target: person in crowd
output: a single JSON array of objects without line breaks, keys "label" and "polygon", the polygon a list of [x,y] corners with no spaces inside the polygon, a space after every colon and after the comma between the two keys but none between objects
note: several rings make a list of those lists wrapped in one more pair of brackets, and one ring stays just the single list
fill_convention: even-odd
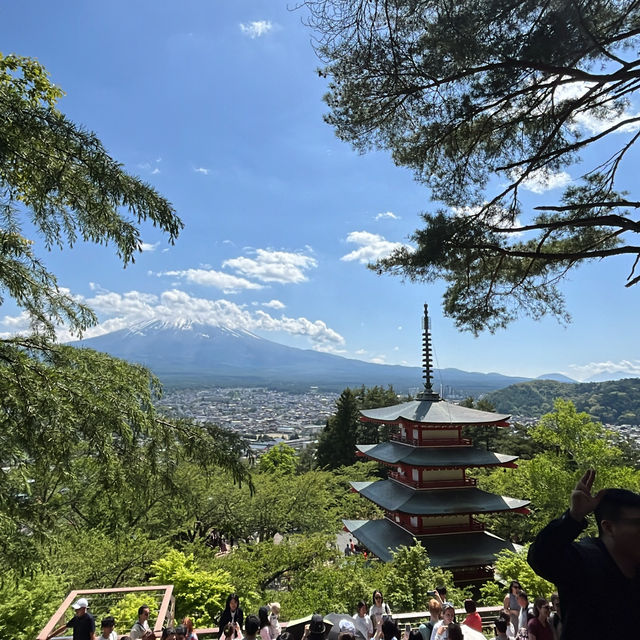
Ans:
[{"label": "person in crowd", "polygon": [[316,613],[312,615],[309,625],[306,625],[303,636],[302,635],[303,640],[324,640],[326,633],[326,627],[323,616],[320,614]]},{"label": "person in crowd", "polygon": [[463,640],[464,636],[463,637],[463,632],[461,626],[455,622],[451,622],[448,626],[448,640]]},{"label": "person in crowd", "polygon": [[419,629],[423,634],[424,640],[430,640],[434,625],[440,620],[442,609],[441,603],[433,597],[428,604],[430,619],[426,624],[420,625]]},{"label": "person in crowd", "polygon": [[73,640],[95,640],[95,620],[88,610],[89,605],[86,598],[80,598],[71,606],[74,610],[74,616],[65,624],[56,629],[47,636],[47,640],[51,638],[59,635],[64,631],[68,629],[73,629]]},{"label": "person in crowd", "polygon": [[450,602],[445,602],[442,607],[442,619],[440,620],[434,625],[431,636],[431,640],[448,640],[448,628],[451,623],[455,621],[455,609]]},{"label": "person in crowd", "polygon": [[222,630],[222,635],[220,636],[221,640],[233,640],[236,631],[234,625],[228,622]]},{"label": "person in crowd", "polygon": [[148,621],[150,616],[150,609],[148,605],[141,605],[138,610],[138,620],[134,624],[129,634],[132,640],[150,640],[154,637],[154,633],[150,628]]},{"label": "person in crowd", "polygon": [[529,620],[528,625],[528,640],[553,640],[553,632],[549,622],[550,606],[546,598],[539,597],[534,602],[534,617]]},{"label": "person in crowd", "polygon": [[115,624],[115,620],[112,616],[108,616],[101,620],[101,633],[99,637],[98,635],[98,640],[117,640],[118,636],[117,632],[114,630]]},{"label": "person in crowd", "polygon": [[263,606],[258,609],[259,629],[259,634],[263,640],[271,640],[270,626],[269,613],[269,606]]},{"label": "person in crowd", "polygon": [[554,640],[560,640],[562,635],[562,622],[559,598],[558,594],[554,592],[550,598],[551,612],[549,620],[554,636]]},{"label": "person in crowd", "polygon": [[504,599],[504,610],[510,615],[510,619],[515,631],[517,632],[520,609],[518,602],[517,594],[521,589],[521,584],[515,580],[510,582],[509,590]]},{"label": "person in crowd", "polygon": [[186,640],[198,640],[198,636],[194,631],[194,623],[190,617],[186,617],[182,619],[182,623],[186,628],[187,631]]},{"label": "person in crowd", "polygon": [[361,599],[357,604],[357,611],[353,618],[354,621],[356,640],[370,640],[374,633],[374,627],[371,619],[367,612],[367,604]]},{"label": "person in crowd", "polygon": [[396,623],[391,617],[386,617],[381,623],[381,627],[382,637],[386,640],[400,640],[400,632]]},{"label": "person in crowd", "polygon": [[521,589],[518,593],[518,603],[520,606],[520,612],[518,620],[518,630],[517,635],[521,629],[527,630],[528,626],[528,621],[533,615],[530,609],[529,601],[527,593]]},{"label": "person in crowd", "polygon": [[170,626],[162,629],[161,640],[176,640],[176,637],[175,628]]},{"label": "person in crowd", "polygon": [[117,640],[118,636],[117,632],[114,630],[115,624],[115,620],[112,615],[107,617],[103,618],[101,622],[101,633],[96,640]]},{"label": "person in crowd", "polygon": [[[592,496],[592,490],[596,474],[594,470],[587,470],[571,493],[569,510],[540,531],[528,551],[529,564],[537,574],[557,585],[562,609],[563,638],[585,640],[629,637],[629,617],[621,615],[608,617],[606,624],[594,624],[593,616],[585,615],[584,605],[600,602],[605,593],[609,599],[614,593],[617,610],[631,613],[640,611],[640,495],[626,489],[602,489]],[[594,512],[599,537],[574,541],[587,525],[586,517]]]},{"label": "person in crowd", "polygon": [[244,632],[245,634],[243,640],[256,640],[260,629],[260,621],[258,617],[254,615],[248,615],[244,627]]},{"label": "person in crowd", "polygon": [[513,640],[516,636],[516,631],[512,622],[511,621],[511,614],[503,610],[498,615],[499,619],[503,619],[506,624],[506,635],[509,640]]},{"label": "person in crowd", "polygon": [[389,605],[385,602],[381,591],[376,589],[373,593],[372,600],[372,604],[369,610],[369,616],[374,626],[380,618],[381,619],[383,615],[391,616],[391,611]]},{"label": "person in crowd", "polygon": [[218,623],[218,627],[220,631],[220,638],[222,635],[223,630],[226,625],[230,623],[234,629],[234,633],[233,638],[237,638],[242,637],[242,632],[244,620],[243,612],[239,604],[239,597],[235,592],[227,597],[225,608],[221,615]]},{"label": "person in crowd", "polygon": [[506,632],[508,625],[507,621],[503,618],[499,617],[495,622],[495,640],[509,640]]},{"label": "person in crowd", "polygon": [[181,624],[181,625],[176,626],[175,630],[175,634],[176,640],[186,640],[186,636],[188,632],[186,626]]},{"label": "person in crowd", "polygon": [[271,640],[276,640],[281,633],[281,626],[279,622],[279,617],[281,608],[279,602],[274,602],[269,605],[270,611],[269,619],[270,623],[270,632]]},{"label": "person in crowd", "polygon": [[414,629],[411,629],[408,634],[407,634],[405,629],[405,640],[422,640],[422,635],[418,628]]},{"label": "person in crowd", "polygon": [[477,606],[475,601],[471,599],[465,599],[464,603],[464,607],[467,615],[462,623],[467,626],[481,633],[482,633],[482,619],[480,615],[477,611]]},{"label": "person in crowd", "polygon": [[345,619],[340,620],[338,628],[339,628],[338,640],[355,640],[356,630],[352,619],[345,618]]}]

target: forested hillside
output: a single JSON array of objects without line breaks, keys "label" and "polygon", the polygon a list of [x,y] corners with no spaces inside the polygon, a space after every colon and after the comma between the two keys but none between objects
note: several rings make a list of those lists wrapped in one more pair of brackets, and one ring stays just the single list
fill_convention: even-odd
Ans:
[{"label": "forested hillside", "polygon": [[538,417],[552,410],[555,398],[571,400],[579,411],[587,412],[595,419],[608,424],[640,424],[640,378],[630,378],[621,380],[596,383],[581,383],[575,384],[563,383],[550,380],[537,380],[516,384],[488,394],[484,397],[494,406],[496,411],[513,415],[521,415]]}]

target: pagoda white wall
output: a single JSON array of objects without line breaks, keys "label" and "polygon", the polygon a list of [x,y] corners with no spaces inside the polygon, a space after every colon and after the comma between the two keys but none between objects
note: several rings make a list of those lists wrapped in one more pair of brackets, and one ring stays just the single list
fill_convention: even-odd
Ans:
[{"label": "pagoda white wall", "polygon": [[450,469],[434,470],[422,469],[422,481],[454,480],[458,480],[463,481],[464,473],[462,469]]},{"label": "pagoda white wall", "polygon": [[434,430],[422,429],[422,441],[425,442],[431,440],[454,439],[458,439],[459,433],[457,429],[440,429]]}]

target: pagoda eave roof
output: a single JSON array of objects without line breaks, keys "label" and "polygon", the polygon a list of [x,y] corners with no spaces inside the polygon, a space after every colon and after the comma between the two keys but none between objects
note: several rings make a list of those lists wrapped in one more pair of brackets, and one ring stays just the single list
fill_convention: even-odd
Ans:
[{"label": "pagoda eave roof", "polygon": [[445,488],[439,489],[417,490],[393,480],[382,480],[370,482],[350,482],[351,486],[361,495],[387,511],[398,512],[416,515],[427,515],[431,516],[446,515],[491,513],[508,511],[525,508],[531,501],[517,499],[498,495],[484,491],[476,487]]},{"label": "pagoda eave roof", "polygon": [[406,421],[442,426],[451,425],[494,425],[505,422],[509,419],[510,415],[481,411],[450,403],[443,400],[434,401],[430,400],[415,400],[391,406],[360,411],[361,415],[365,420],[384,423],[395,423]]},{"label": "pagoda eave roof", "polygon": [[496,453],[470,446],[454,447],[430,447],[426,446],[418,447],[412,445],[392,441],[370,445],[357,445],[357,449],[367,457],[384,463],[393,464],[401,463],[428,468],[444,468],[492,466],[506,465],[517,460],[517,456]]},{"label": "pagoda eave roof", "polygon": [[392,558],[392,552],[403,546],[412,546],[414,538],[418,539],[426,549],[432,565],[448,569],[467,567],[484,566],[493,564],[498,553],[504,550],[518,551],[520,546],[485,531],[421,536],[415,536],[387,519],[380,520],[343,520],[344,525],[361,543],[382,560],[388,563]]}]

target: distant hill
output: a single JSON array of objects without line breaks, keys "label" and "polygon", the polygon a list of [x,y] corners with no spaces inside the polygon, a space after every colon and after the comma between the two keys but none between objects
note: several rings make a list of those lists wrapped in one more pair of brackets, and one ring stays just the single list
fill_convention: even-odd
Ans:
[{"label": "distant hill", "polygon": [[557,382],[572,383],[577,383],[577,381],[563,374],[557,373],[550,373],[541,375],[536,378],[538,380],[552,380]]},{"label": "distant hill", "polygon": [[556,398],[564,398],[572,401],[579,411],[587,412],[594,418],[602,422],[612,424],[640,424],[640,378],[629,378],[627,379],[595,383],[565,383],[548,380],[537,380],[516,384],[487,394],[486,399],[490,401],[498,412],[533,417],[538,417],[553,410],[553,403]]},{"label": "distant hill", "polygon": [[[261,338],[247,331],[190,322],[172,322],[152,321],[73,343],[148,366],[167,386],[178,387],[211,386],[267,386],[273,388],[300,390],[313,385],[329,390],[339,391],[348,386],[392,384],[398,392],[405,393],[423,387],[421,368],[375,364],[316,351],[294,348]],[[480,395],[528,379],[492,373],[474,373],[451,369],[436,370],[434,378],[438,388],[443,385],[447,394],[453,389],[460,395]]]}]

